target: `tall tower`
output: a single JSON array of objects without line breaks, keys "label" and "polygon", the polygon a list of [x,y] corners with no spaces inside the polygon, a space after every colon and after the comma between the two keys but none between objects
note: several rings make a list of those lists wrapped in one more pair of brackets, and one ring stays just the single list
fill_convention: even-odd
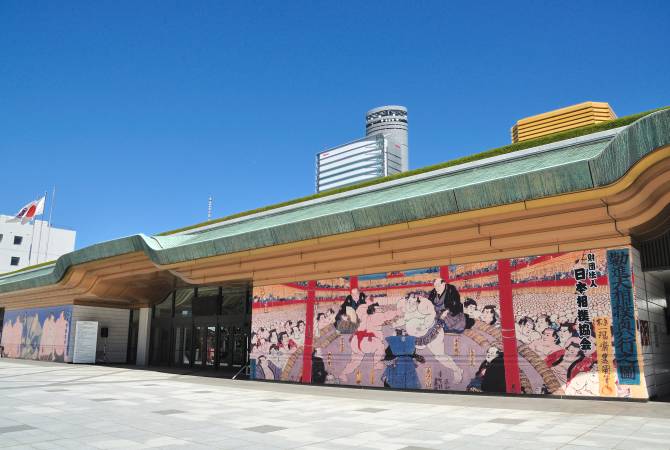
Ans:
[{"label": "tall tower", "polygon": [[389,161],[391,166],[397,165],[398,171],[403,172],[409,170],[408,147],[408,125],[407,108],[395,105],[388,105],[379,107],[369,110],[366,114],[366,135],[383,134],[387,140]]}]

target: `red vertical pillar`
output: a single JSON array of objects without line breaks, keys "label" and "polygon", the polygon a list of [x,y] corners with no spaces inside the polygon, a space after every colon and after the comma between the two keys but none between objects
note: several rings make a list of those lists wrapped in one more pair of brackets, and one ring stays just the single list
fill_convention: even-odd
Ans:
[{"label": "red vertical pillar", "polygon": [[358,277],[356,276],[351,276],[350,279],[350,289],[353,289],[358,288]]},{"label": "red vertical pillar", "polygon": [[501,330],[505,369],[506,387],[507,393],[521,393],[520,376],[517,346],[515,332],[515,322],[513,306],[512,293],[511,268],[509,259],[498,260],[498,272],[500,307]]},{"label": "red vertical pillar", "polygon": [[304,343],[302,378],[302,383],[311,384],[312,360],[313,343],[314,313],[314,308],[316,296],[316,281],[309,281],[308,284],[305,319],[306,323]]},{"label": "red vertical pillar", "polygon": [[448,283],[449,281],[449,267],[447,266],[440,266],[440,278],[441,278],[446,282]]}]

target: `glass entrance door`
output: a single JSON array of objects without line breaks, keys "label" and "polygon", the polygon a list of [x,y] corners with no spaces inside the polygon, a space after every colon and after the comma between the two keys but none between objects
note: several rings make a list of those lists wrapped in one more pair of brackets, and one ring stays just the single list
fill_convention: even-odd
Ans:
[{"label": "glass entrance door", "polygon": [[152,327],[151,346],[151,355],[150,364],[156,366],[167,366],[170,362],[171,329],[168,324],[162,323],[157,323]]},{"label": "glass entrance door", "polygon": [[248,363],[249,337],[249,333],[248,329],[239,325],[244,320],[236,317],[231,317],[219,326],[218,357],[219,368],[223,370],[228,370],[236,372],[241,368]]},{"label": "glass entrance door", "polygon": [[248,335],[242,328],[235,327],[235,331],[233,335],[232,356],[232,366],[237,369],[242,367],[247,363],[248,355]]},{"label": "glass entrance door", "polygon": [[217,327],[214,325],[197,325],[193,327],[193,366],[200,367],[209,367],[214,368],[216,364],[217,341]]},{"label": "glass entrance door", "polygon": [[216,334],[217,326],[208,326],[203,329],[204,334],[205,332],[204,341],[204,365],[207,367],[214,367],[216,360]]},{"label": "glass entrance door", "polygon": [[175,328],[174,337],[175,341],[174,350],[174,357],[173,362],[175,366],[190,366],[192,363],[192,326],[181,326]]},{"label": "glass entrance door", "polygon": [[219,368],[224,369],[229,369],[231,366],[231,353],[230,349],[231,345],[231,337],[229,332],[229,328],[225,326],[219,326]]},{"label": "glass entrance door", "polygon": [[194,326],[194,343],[193,366],[202,366],[204,357],[205,349],[205,327],[201,326]]}]

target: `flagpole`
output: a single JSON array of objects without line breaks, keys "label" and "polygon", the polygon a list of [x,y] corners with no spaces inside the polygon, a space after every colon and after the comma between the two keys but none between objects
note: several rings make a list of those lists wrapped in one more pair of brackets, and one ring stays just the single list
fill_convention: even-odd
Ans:
[{"label": "flagpole", "polygon": [[31,265],[32,251],[34,241],[35,233],[35,228],[36,222],[37,221],[33,220],[33,227],[31,237],[31,242],[29,250],[28,264],[29,266]]},{"label": "flagpole", "polygon": [[[42,231],[44,223],[43,217],[42,218],[40,224],[39,234],[37,252],[36,257],[37,255],[37,259],[36,263],[39,264],[41,241]],[[46,201],[48,193],[46,190],[44,193],[44,199],[46,203]],[[35,224],[37,219],[35,217]],[[39,214],[42,216],[44,215],[43,214]],[[36,216],[37,218],[37,213]]]},{"label": "flagpole", "polygon": [[47,240],[45,252],[45,261],[49,260],[48,259],[48,253],[50,238],[52,215],[54,206],[56,191],[56,186],[54,185],[50,204],[50,208],[48,221],[47,232]]}]

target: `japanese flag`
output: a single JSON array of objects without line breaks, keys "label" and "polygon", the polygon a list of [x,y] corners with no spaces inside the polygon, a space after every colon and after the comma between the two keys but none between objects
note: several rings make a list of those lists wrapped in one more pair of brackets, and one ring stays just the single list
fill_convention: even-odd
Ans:
[{"label": "japanese flag", "polygon": [[16,222],[20,222],[24,224],[32,220],[37,216],[44,214],[45,196],[31,202],[20,209],[20,210],[11,221]]}]

